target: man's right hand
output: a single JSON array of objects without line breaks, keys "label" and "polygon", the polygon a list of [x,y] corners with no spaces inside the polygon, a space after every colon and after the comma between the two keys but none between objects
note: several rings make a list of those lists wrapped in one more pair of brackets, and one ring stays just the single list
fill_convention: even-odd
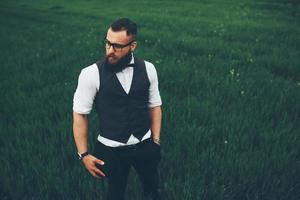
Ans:
[{"label": "man's right hand", "polygon": [[83,157],[82,161],[84,164],[86,168],[90,173],[93,176],[97,178],[100,178],[105,176],[105,174],[98,168],[97,168],[96,164],[103,165],[104,165],[104,162],[102,160],[98,159],[95,157],[89,154],[90,155],[88,155],[84,157]]}]

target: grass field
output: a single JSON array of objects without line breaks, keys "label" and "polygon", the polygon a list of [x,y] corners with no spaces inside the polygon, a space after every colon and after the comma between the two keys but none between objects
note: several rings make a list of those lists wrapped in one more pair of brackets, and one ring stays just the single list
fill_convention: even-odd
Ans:
[{"label": "grass field", "polygon": [[[163,199],[172,200],[300,200],[300,13],[299,1],[277,0],[242,0],[156,1],[78,1],[15,1],[1,0],[0,5],[0,60],[1,64],[0,83],[0,200],[15,199],[104,199],[106,183],[93,179],[77,159],[72,132],[72,101],[80,70],[103,57],[104,51],[102,40],[110,23],[116,18],[128,16],[139,24],[139,45],[136,55],[154,63],[158,72],[163,103],[162,156],[160,170]],[[141,187],[134,171],[132,169],[126,194],[127,199],[142,199]],[[90,115],[90,149],[97,137],[96,116],[94,112]]]}]

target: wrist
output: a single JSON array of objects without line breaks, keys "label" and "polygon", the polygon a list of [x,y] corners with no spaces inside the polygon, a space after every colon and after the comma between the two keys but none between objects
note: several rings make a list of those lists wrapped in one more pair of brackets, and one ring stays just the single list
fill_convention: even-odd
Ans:
[{"label": "wrist", "polygon": [[153,142],[154,142],[159,145],[160,145],[160,139],[158,138],[152,138]]},{"label": "wrist", "polygon": [[81,152],[77,152],[78,158],[79,160],[83,160],[83,158],[87,156],[88,154],[89,156],[89,152],[87,150],[86,152],[82,152],[81,154]]}]

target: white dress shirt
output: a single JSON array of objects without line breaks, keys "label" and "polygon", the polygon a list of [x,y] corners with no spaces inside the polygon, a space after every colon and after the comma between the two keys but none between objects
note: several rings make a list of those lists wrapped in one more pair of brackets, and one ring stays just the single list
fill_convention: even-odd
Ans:
[{"label": "white dress shirt", "polygon": [[[100,86],[100,80],[98,68],[95,62],[94,64],[91,65],[82,69],[78,79],[78,83],[77,88],[74,94],[73,103],[73,111],[77,113],[84,114],[89,114],[92,109],[94,100],[96,95],[99,90]],[[145,61],[146,69],[150,84],[149,91],[149,101],[148,106],[150,108],[162,105],[161,99],[158,86],[158,79],[156,70],[153,64],[149,62]],[[120,72],[116,73],[116,75],[124,90],[128,94],[131,86],[133,75],[133,67],[127,67]],[[97,139],[102,143],[107,146],[115,147],[120,146],[135,144],[140,142],[137,138],[131,135],[127,143],[123,143],[105,138],[101,136],[100,132]],[[141,141],[151,137],[151,130],[149,130],[143,137]],[[132,57],[130,64],[134,64],[134,57]]]}]

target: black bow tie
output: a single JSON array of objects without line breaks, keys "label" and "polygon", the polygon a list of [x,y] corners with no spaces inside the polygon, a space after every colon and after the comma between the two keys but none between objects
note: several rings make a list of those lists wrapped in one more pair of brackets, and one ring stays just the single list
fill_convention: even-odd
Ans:
[{"label": "black bow tie", "polygon": [[130,64],[126,65],[129,67],[134,67],[134,63]]}]

